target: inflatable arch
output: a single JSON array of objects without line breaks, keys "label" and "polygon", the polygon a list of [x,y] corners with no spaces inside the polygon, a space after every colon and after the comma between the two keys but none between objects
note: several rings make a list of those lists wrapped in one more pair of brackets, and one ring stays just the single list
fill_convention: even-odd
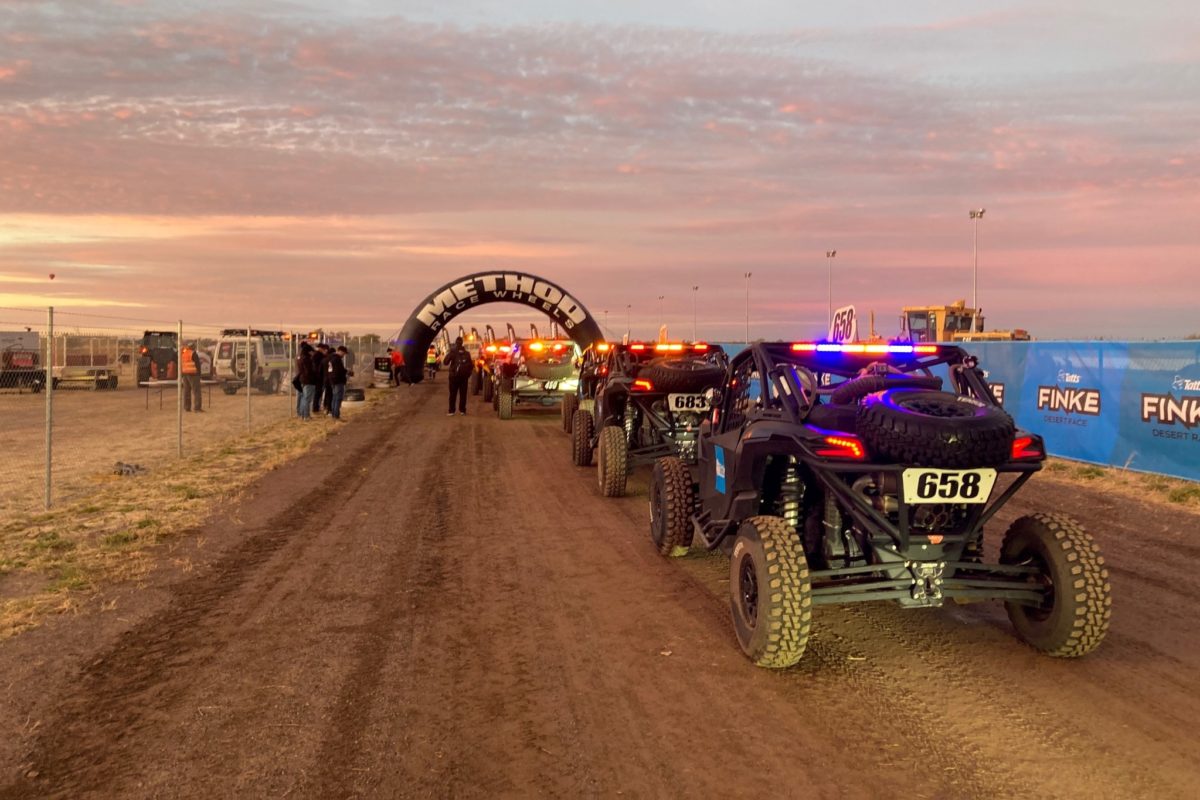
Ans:
[{"label": "inflatable arch", "polygon": [[524,272],[496,270],[477,273],[460,278],[439,288],[417,305],[399,334],[399,342],[408,378],[412,382],[422,381],[425,355],[429,346],[451,320],[462,313],[488,303],[501,302],[522,304],[541,312],[557,323],[581,348],[603,339],[602,329],[585,307],[554,282]]}]

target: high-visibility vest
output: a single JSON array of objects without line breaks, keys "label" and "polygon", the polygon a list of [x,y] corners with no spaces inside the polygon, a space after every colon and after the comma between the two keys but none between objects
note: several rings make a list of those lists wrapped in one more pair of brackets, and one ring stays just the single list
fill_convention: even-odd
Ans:
[{"label": "high-visibility vest", "polygon": [[193,374],[198,374],[198,368],[193,359],[194,351],[189,347],[185,346],[182,350],[182,374],[186,375]]}]

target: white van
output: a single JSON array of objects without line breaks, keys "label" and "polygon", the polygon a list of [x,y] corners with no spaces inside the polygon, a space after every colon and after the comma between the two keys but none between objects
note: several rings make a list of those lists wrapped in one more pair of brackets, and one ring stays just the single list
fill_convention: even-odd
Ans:
[{"label": "white van", "polygon": [[220,382],[222,390],[228,395],[233,395],[241,388],[246,386],[246,364],[247,342],[251,345],[249,361],[252,385],[260,391],[271,394],[277,393],[290,376],[292,365],[290,335],[282,331],[268,331],[251,329],[248,337],[246,329],[224,329],[215,349],[214,368],[215,378]]}]

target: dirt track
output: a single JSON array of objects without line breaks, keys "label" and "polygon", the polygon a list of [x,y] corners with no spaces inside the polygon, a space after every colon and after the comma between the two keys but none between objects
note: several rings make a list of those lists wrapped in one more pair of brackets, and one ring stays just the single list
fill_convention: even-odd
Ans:
[{"label": "dirt track", "polygon": [[112,610],[57,620],[0,647],[2,797],[638,796],[643,797],[1195,797],[1200,791],[1200,635],[1197,515],[1117,500],[1040,477],[1004,512],[993,537],[1017,514],[1048,506],[1075,514],[1097,535],[1113,573],[1115,615],[1109,639],[1095,655],[1075,662],[1043,658],[1014,640],[1000,606],[978,605],[914,612],[877,604],[817,609],[814,638],[801,665],[784,673],[755,669],[740,655],[730,629],[722,556],[662,560],[648,543],[644,475],[633,482],[633,497],[607,501],[594,490],[595,469],[575,470],[556,414],[500,422],[474,400],[467,418],[444,416],[444,384],[400,389],[379,414],[353,423],[300,462],[267,476],[244,501],[170,553],[149,586],[120,588],[104,598]]}]

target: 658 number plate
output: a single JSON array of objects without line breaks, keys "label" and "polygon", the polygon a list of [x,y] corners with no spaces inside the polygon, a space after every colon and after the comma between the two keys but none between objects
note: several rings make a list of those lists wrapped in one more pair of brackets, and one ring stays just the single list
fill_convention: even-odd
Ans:
[{"label": "658 number plate", "polygon": [[903,471],[902,476],[904,499],[907,504],[959,503],[985,503],[989,497],[997,474],[995,469],[954,470],[923,468],[911,468]]},{"label": "658 number plate", "polygon": [[668,406],[673,411],[707,410],[707,403],[704,394],[699,393],[689,394],[678,394],[668,394]]}]

